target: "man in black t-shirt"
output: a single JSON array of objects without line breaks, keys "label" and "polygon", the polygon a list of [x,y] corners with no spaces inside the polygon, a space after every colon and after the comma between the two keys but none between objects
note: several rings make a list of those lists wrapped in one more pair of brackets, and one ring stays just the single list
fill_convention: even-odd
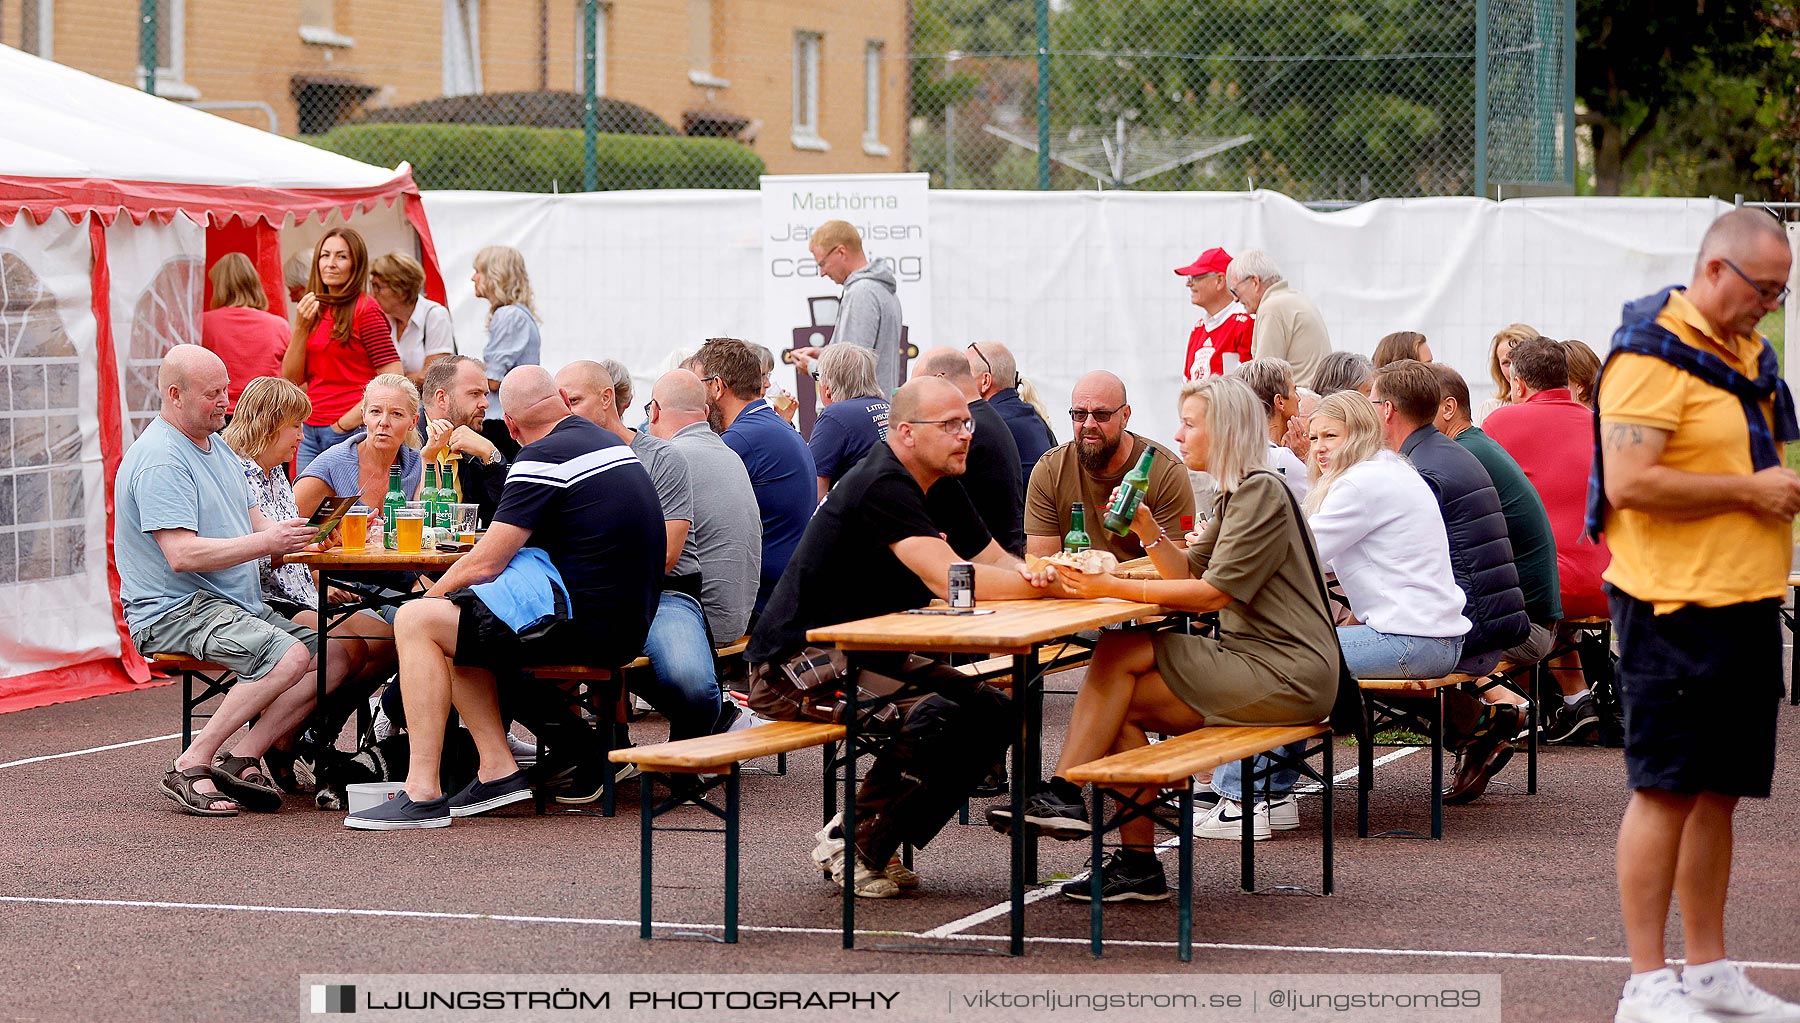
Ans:
[{"label": "man in black t-shirt", "polygon": [[[501,387],[507,429],[522,446],[504,486],[492,526],[473,550],[453,565],[423,598],[402,606],[395,631],[411,750],[406,793],[345,819],[349,828],[395,830],[447,826],[452,817],[470,816],[531,797],[530,785],[511,754],[498,703],[494,669],[550,663],[618,667],[641,651],[657,602],[667,543],[661,508],[652,482],[631,448],[616,436],[571,413],[547,370],[529,365],[509,371]],[[470,587],[496,580],[526,545],[544,551],[568,591],[567,617],[522,640],[508,623],[507,599],[495,591],[477,595]],[[445,726],[452,705],[471,734],[481,758],[476,780],[461,792],[445,798],[437,781]]]},{"label": "man in black t-shirt", "polygon": [[[747,653],[755,680],[769,676],[805,648],[808,629],[919,607],[947,594],[949,566],[957,560],[974,561],[977,599],[1034,598],[1050,581],[1049,572],[1035,579],[993,540],[957,478],[966,471],[972,415],[960,391],[941,379],[926,377],[909,382],[894,395],[887,443],[878,445],[832,489],[807,528],[754,631]],[[871,692],[891,692],[899,681],[935,691],[900,702],[899,738],[878,755],[857,796],[855,890],[860,897],[889,897],[918,880],[895,859],[901,843],[926,846],[1005,750],[1010,733],[1007,697],[934,662],[906,654],[850,653],[850,677]],[[813,857],[843,884],[843,839],[834,822],[821,832]]]},{"label": "man in black t-shirt", "polygon": [[1024,554],[1023,506],[1024,496],[1020,452],[1006,421],[980,394],[978,386],[962,351],[942,346],[926,353],[919,359],[918,375],[942,377],[962,392],[976,427],[971,438],[967,472],[961,480],[976,510],[1002,548],[1018,557]]}]

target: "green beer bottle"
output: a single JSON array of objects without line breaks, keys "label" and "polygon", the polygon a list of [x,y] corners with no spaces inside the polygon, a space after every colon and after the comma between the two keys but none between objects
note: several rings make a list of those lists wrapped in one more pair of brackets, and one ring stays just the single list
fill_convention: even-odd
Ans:
[{"label": "green beer bottle", "polygon": [[425,528],[434,528],[438,525],[440,492],[438,472],[436,463],[427,461],[424,466],[419,498],[423,503],[423,509],[425,513],[423,524]]},{"label": "green beer bottle", "polygon": [[1125,536],[1129,534],[1131,522],[1136,511],[1147,491],[1155,448],[1147,446],[1136,466],[1123,478],[1117,497],[1106,513],[1103,522],[1104,527],[1116,535]]},{"label": "green beer bottle", "polygon": [[1083,502],[1072,503],[1071,516],[1071,529],[1066,533],[1063,541],[1065,551],[1079,553],[1090,549],[1091,542],[1085,527]]},{"label": "green beer bottle", "polygon": [[406,507],[406,499],[404,495],[402,466],[397,462],[390,467],[388,487],[383,503],[382,512],[384,528],[383,537],[383,547],[388,550],[397,550],[397,528],[396,513]]}]

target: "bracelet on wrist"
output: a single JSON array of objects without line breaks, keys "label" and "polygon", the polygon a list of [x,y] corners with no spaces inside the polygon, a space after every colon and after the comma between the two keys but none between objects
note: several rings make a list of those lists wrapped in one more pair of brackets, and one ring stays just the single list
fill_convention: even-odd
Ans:
[{"label": "bracelet on wrist", "polygon": [[1142,544],[1142,548],[1146,552],[1162,543],[1168,538],[1166,532],[1159,527],[1157,535],[1153,540]]}]

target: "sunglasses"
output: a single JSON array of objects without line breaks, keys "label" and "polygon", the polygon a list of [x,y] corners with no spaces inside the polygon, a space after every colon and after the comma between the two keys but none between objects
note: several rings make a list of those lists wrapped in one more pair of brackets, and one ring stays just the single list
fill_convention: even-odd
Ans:
[{"label": "sunglasses", "polygon": [[1097,424],[1107,424],[1124,406],[1122,405],[1113,409],[1069,409],[1068,413],[1072,422],[1078,425],[1087,419],[1091,419]]}]

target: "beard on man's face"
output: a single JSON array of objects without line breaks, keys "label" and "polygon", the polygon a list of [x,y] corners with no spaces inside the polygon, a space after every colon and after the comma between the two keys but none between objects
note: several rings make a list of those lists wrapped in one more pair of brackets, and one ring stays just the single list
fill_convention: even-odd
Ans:
[{"label": "beard on man's face", "polygon": [[725,431],[726,427],[722,410],[715,404],[708,402],[707,407],[707,420],[709,427],[713,432],[721,434]]},{"label": "beard on man's face", "polygon": [[1079,431],[1076,438],[1076,448],[1079,462],[1085,470],[1094,475],[1100,474],[1115,455],[1121,442],[1123,433],[1116,437],[1107,437],[1105,433],[1095,428],[1088,428],[1094,431],[1090,434],[1087,430]]}]

